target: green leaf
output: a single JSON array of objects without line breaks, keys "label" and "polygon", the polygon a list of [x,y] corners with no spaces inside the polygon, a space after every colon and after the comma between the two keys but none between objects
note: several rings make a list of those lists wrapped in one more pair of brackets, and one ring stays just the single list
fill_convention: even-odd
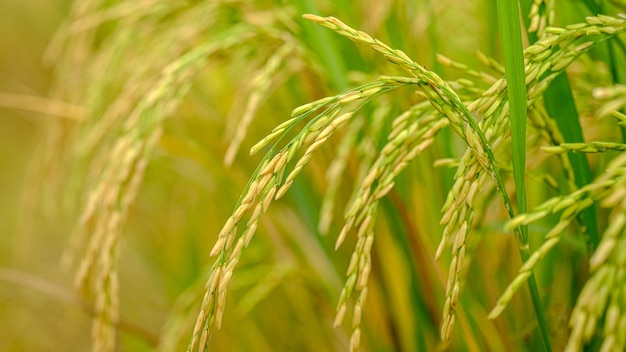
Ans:
[{"label": "green leaf", "polygon": [[[517,0],[498,0],[497,4],[507,83],[512,137],[512,155],[513,171],[517,196],[518,212],[526,213],[526,195],[524,177],[525,173],[526,149],[526,91],[524,61],[520,21],[520,8]],[[552,351],[547,326],[543,312],[543,307],[534,276],[531,272],[528,283],[536,316],[539,324],[539,328],[544,344],[545,350]],[[521,257],[525,261],[529,258],[528,239],[528,231],[527,226],[522,226],[517,239]]]},{"label": "green leaf", "polygon": [[[334,39],[328,32],[323,30],[319,27],[313,25],[304,20],[303,25],[305,35],[312,48],[320,57],[323,63],[328,69],[332,83],[337,90],[344,91],[349,87],[345,76],[346,71],[345,66]],[[318,14],[319,12],[315,1],[309,0],[302,0],[294,2],[301,13],[311,13]]]},{"label": "green leaf", "polygon": [[[555,121],[563,137],[565,142],[570,143],[584,142],[578,115],[567,76],[563,73],[556,77],[544,94],[545,107],[548,113]],[[567,153],[574,172],[576,185],[581,188],[591,182],[592,174],[585,154]],[[595,207],[590,207],[581,213],[581,221],[587,230],[589,237],[590,246],[593,250],[598,246],[599,239],[595,209]]]}]

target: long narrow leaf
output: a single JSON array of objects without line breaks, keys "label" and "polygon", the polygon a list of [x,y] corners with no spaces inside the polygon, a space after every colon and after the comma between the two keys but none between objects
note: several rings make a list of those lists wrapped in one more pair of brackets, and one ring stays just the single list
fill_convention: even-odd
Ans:
[{"label": "long narrow leaf", "polygon": [[[545,107],[548,113],[555,121],[563,137],[565,142],[571,143],[584,142],[578,115],[567,76],[562,72],[551,84],[544,94]],[[586,156],[583,154],[570,153],[568,156],[574,172],[576,185],[581,188],[591,182],[592,176]],[[581,213],[581,220],[586,229],[589,236],[590,246],[594,249],[597,247],[599,240],[595,210],[595,207],[590,207]]]},{"label": "long narrow leaf", "polygon": [[[523,50],[519,17],[520,10],[518,0],[498,0],[497,4],[505,66],[510,112],[512,140],[512,155],[513,171],[517,196],[518,212],[526,213],[526,195],[524,177],[525,173],[526,127],[526,91]],[[549,338],[547,325],[543,313],[543,307],[534,276],[530,275],[528,283],[545,350],[551,351],[551,344]],[[517,239],[522,259],[526,261],[529,256],[528,243],[528,231],[526,226],[522,226]]]},{"label": "long narrow leaf", "polygon": [[[336,89],[342,91],[348,89],[348,84],[345,75],[346,71],[345,66],[334,40],[327,31],[323,31],[318,26],[314,26],[309,23],[304,22],[303,27],[306,36],[315,52],[319,55],[322,61],[329,71],[332,82]],[[301,13],[319,13],[316,3],[311,0],[302,0],[294,2]]]}]

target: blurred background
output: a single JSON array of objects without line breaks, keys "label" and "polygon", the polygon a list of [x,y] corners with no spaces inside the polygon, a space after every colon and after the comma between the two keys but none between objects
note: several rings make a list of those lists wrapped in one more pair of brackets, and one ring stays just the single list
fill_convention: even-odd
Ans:
[{"label": "blurred background", "polygon": [[[410,57],[450,80],[462,74],[436,62],[437,52],[473,67],[479,65],[476,50],[499,59],[499,42],[494,3],[487,1],[234,1],[83,1],[0,1],[0,351],[86,351],[92,345],[92,318],[99,310],[98,286],[87,273],[80,281],[80,267],[95,271],[109,264],[118,277],[119,287],[107,287],[107,295],[120,296],[115,351],[180,351],[186,348],[198,313],[205,283],[214,260],[208,255],[221,228],[230,215],[262,155],[248,156],[248,149],[288,118],[295,107],[401,71],[379,56],[301,18],[304,13],[331,15],[407,53]],[[211,345],[215,351],[347,351],[351,326],[331,327],[355,239],[349,239],[337,252],[333,249],[347,203],[389,131],[392,118],[419,100],[408,88],[374,100],[348,128],[355,137],[346,143],[349,134],[341,130],[317,153],[284,199],[274,203],[261,219],[258,233],[241,259],[231,282],[222,329],[213,331]],[[433,255],[440,238],[440,210],[452,182],[453,170],[431,167],[435,159],[461,156],[464,146],[447,130],[439,141],[398,177],[396,189],[380,205],[369,293],[363,321],[363,351],[431,351],[437,348],[449,255],[436,264]],[[533,321],[526,292],[516,295],[502,319],[488,321],[485,316],[520,265],[515,244],[500,233],[503,217],[488,217],[476,231],[489,240],[473,243],[477,263],[468,270],[452,351],[533,350]],[[553,264],[548,255],[541,284],[557,282],[564,292],[548,292],[547,310],[557,351],[567,336],[566,322],[580,285],[572,271],[583,269],[580,242],[554,251],[568,264]],[[355,147],[346,154],[342,178],[328,180],[327,171],[344,143]],[[562,6],[563,23],[577,22],[586,14],[578,1]],[[327,226],[319,226],[324,194],[335,185],[334,196],[324,214],[332,217]],[[180,57],[196,60],[193,68],[168,81],[167,70],[182,66]],[[128,163],[119,148],[136,149],[139,155]],[[185,55],[205,45],[202,61]],[[96,202],[113,192],[116,205]],[[154,96],[165,104],[145,108]],[[122,221],[107,227],[117,213]]]},{"label": "blurred background", "polygon": [[[72,273],[60,268],[60,254],[67,248],[68,232],[72,228],[69,219],[63,219],[58,211],[59,199],[40,199],[34,191],[41,186],[33,185],[42,143],[46,138],[46,128],[51,119],[60,119],[58,101],[48,98],[53,82],[53,66],[43,63],[44,53],[53,35],[69,13],[70,1],[26,1],[22,2],[2,1],[0,5],[0,33],[2,43],[0,53],[0,257],[0,349],[7,351],[50,351],[64,346],[74,350],[86,350],[89,345],[89,316],[84,313],[72,285]],[[49,212],[45,215],[37,209],[27,210],[27,206],[34,205],[38,208],[45,201]],[[44,187],[46,181],[43,177],[37,183]]]}]

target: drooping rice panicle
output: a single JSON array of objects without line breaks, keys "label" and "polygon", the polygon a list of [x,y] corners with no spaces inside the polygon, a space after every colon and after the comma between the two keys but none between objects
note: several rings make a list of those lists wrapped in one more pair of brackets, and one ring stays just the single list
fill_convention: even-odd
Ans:
[{"label": "drooping rice panicle", "polygon": [[518,275],[507,288],[498,301],[495,308],[489,313],[489,318],[493,319],[502,312],[515,293],[527,278],[528,274],[541,258],[560,241],[562,234],[579,213],[593,204],[593,201],[608,199],[615,199],[615,194],[624,193],[620,190],[623,186],[624,168],[626,164],[626,157],[622,155],[612,161],[605,172],[593,182],[568,195],[551,198],[536,208],[534,212],[519,215],[511,220],[506,226],[510,228],[534,222],[554,213],[561,212],[560,221],[545,235],[546,241],[542,246],[532,254],[530,258],[520,269]]},{"label": "drooping rice panicle", "polygon": [[626,190],[626,157],[622,154],[611,162],[607,169],[610,173],[617,174],[615,182],[611,190],[601,201],[601,206],[612,209],[609,226],[605,230],[598,248],[589,261],[590,265],[591,276],[585,284],[578,298],[569,322],[572,331],[565,350],[569,352],[582,350],[594,337],[599,326],[598,322],[604,318],[603,339],[600,351],[618,351],[626,349],[626,338],[624,334],[626,327],[626,311],[624,311],[624,303],[626,299],[626,255],[624,255],[626,248],[626,202],[624,197]]},{"label": "drooping rice panicle", "polygon": [[172,112],[191,85],[190,78],[206,63],[206,58],[215,52],[236,44],[242,37],[235,35],[227,35],[225,41],[212,41],[188,52],[166,67],[157,83],[138,104],[124,123],[124,136],[118,139],[108,157],[108,161],[91,195],[82,218],[87,229],[94,229],[87,244],[86,253],[77,271],[76,284],[86,294],[93,291],[95,295],[94,343],[106,351],[111,350],[114,339],[113,325],[117,322],[119,306],[117,288],[118,284],[116,264],[122,224],[136,193],[152,150],[158,141],[161,132],[163,120]]},{"label": "drooping rice panicle", "polygon": [[[273,143],[249,182],[233,213],[220,232],[210,255],[218,257],[206,286],[206,290],[202,305],[188,350],[193,351],[201,351],[205,349],[209,332],[212,325],[220,327],[225,304],[227,286],[234,269],[243,250],[250,242],[257,229],[260,215],[265,212],[273,200],[281,198],[288,191],[295,179],[312,157],[316,150],[320,148],[337,129],[351,119],[354,113],[375,96],[403,86],[418,85],[423,83],[419,79],[396,77],[382,77],[377,81],[335,96],[322,99],[299,107],[294,110],[290,119],[276,127],[271,133],[251,148],[251,153],[255,153]],[[287,133],[304,119],[308,121],[299,133],[284,146],[279,149],[279,144]],[[287,166],[301,150],[305,150],[292,167]],[[243,232],[239,234],[238,227],[248,216]],[[367,274],[361,273],[361,281],[366,282]],[[355,338],[354,346],[358,346],[358,339]],[[365,258],[362,268],[367,267]],[[343,108],[351,111],[342,113]],[[359,104],[354,108],[349,108],[354,104]]]},{"label": "drooping rice panicle", "polygon": [[[526,60],[526,81],[528,88],[528,106],[532,106],[543,93],[551,81],[577,57],[589,49],[592,45],[607,39],[617,31],[624,31],[624,21],[620,19],[608,19],[588,18],[588,23],[577,26],[572,26],[566,29],[547,28],[546,32],[550,34],[525,50]],[[444,311],[451,314],[445,315],[442,330],[442,340],[450,340],[454,310],[445,309],[456,305],[450,300],[459,295],[452,295],[452,289],[460,279],[458,274],[462,267],[458,261],[458,253],[465,254],[456,243],[464,243],[467,236],[466,230],[472,226],[463,226],[463,233],[456,234],[455,229],[460,229],[464,221],[471,220],[471,198],[458,198],[458,192],[466,187],[470,189],[478,189],[480,186],[466,186],[468,170],[470,175],[474,175],[474,179],[478,179],[479,174],[482,170],[476,168],[481,162],[473,159],[476,155],[468,150],[463,157],[457,172],[455,185],[450,192],[442,210],[442,223],[445,227],[441,242],[437,252],[439,256],[452,233],[461,237],[463,241],[454,240],[452,263],[458,268],[455,272],[451,268],[447,286],[447,295]],[[469,110],[483,114],[480,126],[483,130],[493,149],[497,149],[504,137],[508,138],[508,125],[505,118],[508,113],[505,94],[506,82],[501,79],[484,92],[482,97],[468,106]],[[575,44],[586,36],[592,36],[601,33],[608,34],[593,42],[589,41],[579,45]],[[554,52],[552,48],[557,44],[561,46],[562,50]],[[507,207],[510,216],[514,216],[512,210]],[[600,30],[607,26],[608,30]],[[466,165],[472,165],[471,169]]]},{"label": "drooping rice panicle", "polygon": [[423,102],[415,106],[395,119],[387,143],[363,180],[359,190],[346,215],[345,224],[337,240],[336,247],[341,245],[352,228],[357,230],[357,242],[348,267],[346,284],[340,295],[335,325],[341,324],[348,306],[348,300],[353,294],[358,295],[355,304],[352,324],[353,332],[350,345],[352,351],[356,350],[360,343],[360,322],[361,312],[367,296],[367,282],[371,267],[371,251],[375,235],[373,229],[378,201],[388,193],[394,185],[393,180],[417,155],[423,151],[432,143],[437,132],[448,125],[448,121],[439,116],[428,112],[430,107],[428,102]]},{"label": "drooping rice panicle", "polygon": [[[466,140],[474,157],[484,170],[500,184],[499,189],[503,192],[502,182],[496,168],[490,146],[487,142],[485,136],[499,136],[494,140],[495,148],[504,134],[506,111],[503,114],[501,102],[505,100],[502,94],[506,86],[504,80],[497,81],[484,95],[488,98],[477,101],[467,108],[485,115],[480,125],[487,131],[484,135],[453,92],[446,88],[445,83],[431,72],[410,60],[404,53],[392,49],[362,32],[356,31],[334,18],[324,18],[307,14],[306,18],[331,29],[355,42],[363,44],[383,54],[387,59],[427,82],[428,86],[423,90],[435,108],[450,119],[453,129]],[[606,39],[617,32],[616,27],[623,31],[623,20],[590,17],[585,25],[568,27],[565,32],[552,28],[545,30],[551,34],[560,34],[542,39],[526,50],[527,64],[533,64],[527,70],[526,82],[531,85],[528,91],[530,106],[546,88],[548,83],[577,57],[595,43]],[[576,46],[572,44],[581,36],[598,34],[602,32],[609,34],[595,42],[590,41]],[[442,333],[444,340],[449,340],[453,316],[449,315],[445,318]],[[513,217],[513,212],[506,193],[502,193],[508,213]],[[451,209],[449,202],[445,202],[444,213],[450,210],[450,215],[459,213]],[[559,42],[563,50],[554,52],[550,49]],[[446,108],[446,102],[461,110],[457,112],[450,108]],[[469,184],[465,189],[461,183],[455,190],[470,189]],[[466,210],[461,213],[471,219],[471,213]],[[459,221],[459,225],[465,224],[462,229],[467,232],[467,223]],[[448,284],[448,299],[450,299],[452,285]],[[456,274],[448,282],[457,282]],[[442,243],[446,243],[445,229]],[[461,124],[465,117],[466,127]],[[547,76],[542,73],[552,71]],[[456,245],[453,252],[458,253]],[[498,109],[500,113],[494,114]],[[545,58],[550,56],[551,60]]]},{"label": "drooping rice panicle", "polygon": [[[357,43],[365,45],[382,54],[386,59],[402,68],[424,83],[421,88],[435,109],[450,120],[451,126],[467,143],[485,169],[495,168],[495,163],[492,157],[490,147],[476,125],[475,121],[454,91],[437,75],[423,66],[414,62],[402,51],[393,49],[363,32],[352,29],[337,19],[332,17],[325,18],[313,15],[304,15],[305,18],[330,29],[343,36]],[[497,173],[493,169],[492,175],[497,178]]]},{"label": "drooping rice panicle", "polygon": [[594,141],[595,142],[581,143],[562,143],[558,145],[543,147],[543,151],[550,153],[560,154],[569,152],[582,153],[600,153],[608,151],[622,151],[626,150],[626,144],[616,143],[612,142]]},{"label": "drooping rice panicle", "polygon": [[[99,1],[90,1],[77,6],[73,21],[68,23],[51,50],[51,56],[56,56],[59,87],[52,87],[56,95],[68,97],[71,101],[79,101],[89,108],[76,133],[69,135],[75,143],[68,158],[78,167],[69,177],[72,190],[79,187],[87,193],[78,234],[85,247],[78,265],[75,283],[86,299],[94,301],[93,350],[109,351],[114,349],[119,317],[118,269],[119,245],[127,216],[142,182],[145,170],[162,133],[164,119],[172,115],[200,72],[215,53],[225,52],[255,35],[255,27],[247,23],[212,31],[210,36],[201,36],[213,24],[221,3],[200,4],[191,8],[181,4],[163,4],[153,7],[160,1],[145,1],[138,4],[115,5],[105,9]],[[105,35],[95,34],[109,22],[121,23]],[[170,16],[169,26],[163,28],[159,25],[164,16]],[[137,56],[138,47],[143,54]]]}]

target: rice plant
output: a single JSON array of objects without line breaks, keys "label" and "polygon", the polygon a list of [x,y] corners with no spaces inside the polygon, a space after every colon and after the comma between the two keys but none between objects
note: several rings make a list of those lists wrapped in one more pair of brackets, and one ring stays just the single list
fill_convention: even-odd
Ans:
[{"label": "rice plant", "polygon": [[[31,154],[21,191],[12,193],[17,221],[6,226],[6,262],[0,269],[1,291],[21,305],[0,307],[3,322],[14,321],[0,337],[0,350],[41,349],[44,344],[80,350],[237,351],[488,351],[621,351],[626,349],[626,204],[626,128],[625,4],[621,2],[507,1],[488,2],[320,1],[105,1],[67,2],[67,14],[39,53],[49,70],[46,93],[21,94],[10,85],[0,95],[0,105],[15,120],[34,114],[40,135]],[[32,320],[35,298],[54,302],[36,314],[66,321],[68,333],[46,334],[50,322]],[[19,334],[28,327],[30,338]]]}]

